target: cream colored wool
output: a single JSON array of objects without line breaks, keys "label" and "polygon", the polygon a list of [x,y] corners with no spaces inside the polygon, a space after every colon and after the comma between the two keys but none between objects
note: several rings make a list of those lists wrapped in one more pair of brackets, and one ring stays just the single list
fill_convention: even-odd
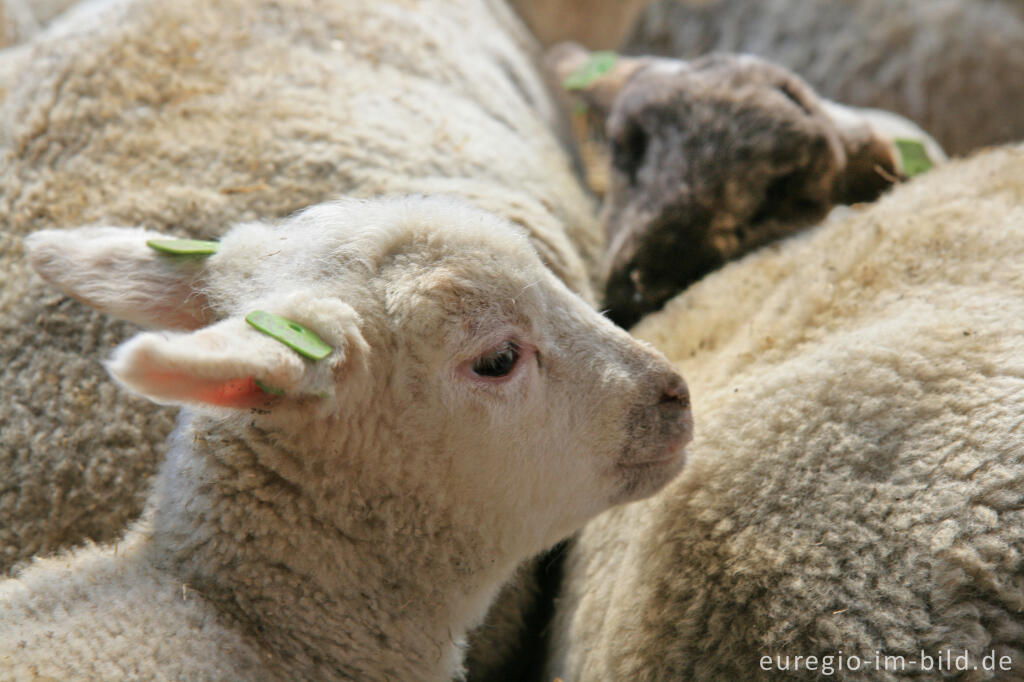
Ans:
[{"label": "cream colored wool", "polygon": [[[34,268],[58,288],[99,309],[166,329],[139,334],[119,347],[106,367],[123,386],[159,402],[185,405],[145,517],[121,544],[38,561],[0,586],[0,667],[17,678],[100,679],[448,680],[460,674],[466,631],[481,621],[489,603],[520,562],[551,545],[609,506],[650,496],[681,470],[692,428],[686,385],[661,354],[630,337],[566,287],[543,263],[525,232],[502,218],[448,198],[407,198],[320,204],[275,225],[253,222],[234,226],[209,258],[172,257],[146,248],[153,231],[101,227],[37,232],[24,241]],[[331,347],[328,356],[311,362],[242,319],[253,309],[274,312],[313,331]]]},{"label": "cream colored wool", "polygon": [[[563,589],[557,601],[550,675],[573,681],[820,679],[822,656],[844,653],[874,662],[876,651],[920,664],[921,656],[968,650],[973,669],[959,679],[1021,679],[1024,670],[1024,268],[1024,147],[1010,147],[948,164],[895,189],[876,204],[835,217],[812,231],[759,251],[705,278],[635,327],[632,333],[662,350],[688,378],[696,408],[696,435],[687,469],[655,498],[607,512],[587,525],[568,555]],[[818,656],[817,670],[762,670],[761,656]],[[896,670],[834,671],[834,679],[893,680],[904,676]],[[1012,671],[984,672],[981,657],[991,652],[1012,658]]]},{"label": "cream colored wool", "polygon": [[81,3],[28,45],[0,54],[3,98],[0,122],[0,383],[0,488],[0,572],[20,560],[88,539],[111,540],[138,511],[172,421],[171,412],[119,394],[94,362],[129,334],[130,326],[97,315],[46,288],[25,267],[20,239],[32,230],[102,222],[149,227],[183,236],[215,238],[233,221],[276,218],[330,197],[420,193],[455,195],[526,227],[546,263],[573,288],[587,296],[601,242],[591,203],[584,194],[554,133],[556,108],[537,73],[532,40],[504,3],[487,0],[358,2],[354,0],[287,0],[283,2],[133,0]]},{"label": "cream colored wool", "polygon": [[755,54],[796,72],[825,97],[851,105],[884,109],[908,117],[935,136],[948,153],[961,154],[982,146],[1024,140],[1024,77],[1024,4],[1017,0],[731,0],[657,0],[645,10],[622,47],[632,54],[658,54],[690,59],[709,52],[738,52]]}]

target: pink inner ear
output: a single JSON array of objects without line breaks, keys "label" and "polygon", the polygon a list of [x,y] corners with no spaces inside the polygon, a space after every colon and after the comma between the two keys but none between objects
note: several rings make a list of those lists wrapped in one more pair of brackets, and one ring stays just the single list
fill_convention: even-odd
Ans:
[{"label": "pink inner ear", "polygon": [[151,371],[146,374],[146,382],[154,396],[224,407],[239,408],[250,408],[264,405],[273,400],[274,396],[265,392],[257,386],[252,377],[221,380],[208,380],[184,376],[175,372]]},{"label": "pink inner ear", "polygon": [[202,402],[226,407],[243,408],[250,408],[265,404],[273,397],[265,392],[257,386],[253,378],[239,378],[225,381],[221,383],[210,382],[209,387],[197,387],[202,392],[199,398]]}]

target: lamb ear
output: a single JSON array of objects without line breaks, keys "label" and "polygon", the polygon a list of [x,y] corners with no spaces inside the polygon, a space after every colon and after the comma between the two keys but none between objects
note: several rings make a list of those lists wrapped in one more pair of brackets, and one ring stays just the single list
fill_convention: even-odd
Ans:
[{"label": "lamb ear", "polygon": [[[566,89],[578,94],[591,105],[604,114],[609,112],[617,96],[631,75],[638,69],[652,62],[652,58],[617,56],[613,56],[609,53],[593,53],[576,43],[566,42],[554,46],[547,51],[545,58],[546,63]],[[604,57],[608,57],[604,64],[600,63]]]},{"label": "lamb ear", "polygon": [[230,318],[211,326],[189,333],[157,332],[142,333],[121,345],[107,365],[108,371],[125,386],[157,402],[237,408],[250,408],[271,402],[280,395],[324,394],[330,390],[330,357],[318,363],[306,360],[282,343],[255,330],[240,318]]},{"label": "lamb ear", "polygon": [[30,264],[44,279],[69,296],[97,310],[144,326],[168,329],[196,329],[209,321],[205,297],[194,290],[193,285],[206,264],[203,256],[175,256],[158,252],[146,245],[147,240],[169,238],[165,235],[140,229],[109,227],[88,227],[69,230],[44,230],[28,236],[24,242]]},{"label": "lamb ear", "polygon": [[[847,157],[847,165],[837,179],[833,197],[835,202],[848,204],[874,200],[882,191],[901,178],[908,177],[947,160],[946,156],[940,145],[925,131],[908,119],[893,113],[875,109],[854,107],[823,100],[822,107],[837,128]],[[921,158],[917,159],[916,168],[908,168],[899,144],[910,144],[918,149]]]}]

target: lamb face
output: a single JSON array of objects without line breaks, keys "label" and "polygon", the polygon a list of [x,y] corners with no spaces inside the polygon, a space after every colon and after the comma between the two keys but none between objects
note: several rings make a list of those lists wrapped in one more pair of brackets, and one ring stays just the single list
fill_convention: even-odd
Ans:
[{"label": "lamb face", "polygon": [[[317,206],[277,226],[240,225],[225,235],[216,254],[199,263],[146,252],[143,241],[155,235],[123,230],[42,233],[29,240],[33,263],[44,276],[100,309],[113,309],[130,288],[137,294],[154,281],[147,310],[137,321],[200,328],[188,333],[145,333],[124,344],[108,367],[127,386],[157,400],[213,408],[230,423],[252,423],[298,457],[301,465],[289,475],[315,500],[336,500],[338,515],[351,514],[345,490],[394,490],[453,525],[467,524],[495,536],[502,547],[522,557],[554,542],[608,506],[652,494],[680,470],[692,428],[685,384],[659,354],[629,337],[566,288],[542,263],[524,234],[491,215],[447,200],[400,200],[380,202],[342,202]],[[314,331],[335,350],[326,359],[313,363],[245,324],[242,316],[256,308],[278,314]],[[97,293],[72,283],[69,255],[86,264],[89,244],[106,243],[93,261],[118,280]],[[158,273],[179,268],[188,286],[170,286]]]},{"label": "lamb face", "polygon": [[790,74],[758,60],[717,55],[688,64],[680,62],[655,62],[635,74],[619,95],[606,124],[611,147],[611,182],[603,217],[609,241],[607,303],[623,323],[630,324],[647,312],[659,308],[668,298],[738,254],[823,217],[830,206],[833,180],[845,161],[839,139],[809,88]]}]

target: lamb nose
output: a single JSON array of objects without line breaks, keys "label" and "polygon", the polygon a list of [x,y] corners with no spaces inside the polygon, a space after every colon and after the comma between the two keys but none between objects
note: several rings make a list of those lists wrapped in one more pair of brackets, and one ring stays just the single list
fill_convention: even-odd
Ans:
[{"label": "lamb nose", "polygon": [[688,388],[684,380],[678,375],[674,375],[663,390],[659,403],[679,402],[681,408],[688,408],[690,401]]}]

